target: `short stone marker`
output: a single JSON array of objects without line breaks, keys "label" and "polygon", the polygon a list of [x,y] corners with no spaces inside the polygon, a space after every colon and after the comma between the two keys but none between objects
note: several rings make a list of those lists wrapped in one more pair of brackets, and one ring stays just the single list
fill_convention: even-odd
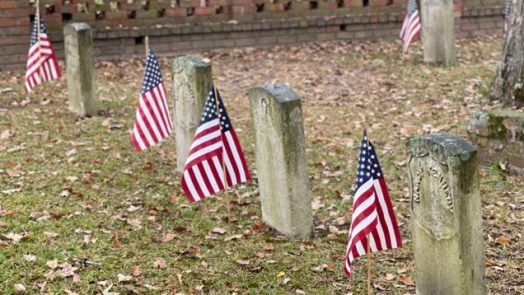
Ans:
[{"label": "short stone marker", "polygon": [[490,163],[496,162],[507,163],[507,168],[511,173],[524,175],[524,113],[514,109],[506,108],[498,108],[488,111],[480,111],[474,114],[469,121],[467,130],[470,140],[480,148],[479,155],[481,160]]},{"label": "short stone marker", "polygon": [[85,23],[72,23],[64,27],[64,37],[66,64],[68,92],[69,98],[69,109],[76,114],[83,116],[93,116],[96,112],[96,100],[95,73],[93,55],[93,50],[92,31],[89,25]]},{"label": "short stone marker", "polygon": [[189,150],[198,127],[203,107],[211,89],[212,81],[212,70],[211,63],[199,56],[184,56],[173,59],[172,64],[172,71],[174,90],[174,115],[175,135],[177,159],[177,170],[182,172],[186,161]]},{"label": "short stone marker", "polygon": [[305,152],[305,140],[300,97],[289,87],[282,84],[275,84],[253,88],[248,92],[254,124],[256,149],[256,163],[263,218],[265,222],[280,232],[294,239],[306,239],[312,237],[312,226],[313,222],[307,162]]},{"label": "short stone marker", "polygon": [[418,295],[443,294],[475,294],[485,294],[483,240],[481,224],[481,210],[477,148],[464,139],[452,135],[434,134],[410,140],[407,147],[409,156],[408,174],[411,199],[413,243],[415,262],[416,290]]},{"label": "short stone marker", "polygon": [[447,66],[452,65],[456,63],[453,5],[453,0],[421,0],[421,10],[422,38],[424,58],[424,62],[431,63],[441,63]]}]

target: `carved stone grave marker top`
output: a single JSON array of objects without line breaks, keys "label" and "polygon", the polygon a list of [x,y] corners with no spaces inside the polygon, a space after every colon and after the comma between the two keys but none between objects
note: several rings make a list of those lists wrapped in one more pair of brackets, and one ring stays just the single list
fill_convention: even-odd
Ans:
[{"label": "carved stone grave marker top", "polygon": [[212,83],[212,70],[211,63],[199,56],[183,56],[173,59],[172,64],[172,70],[174,93],[174,112],[175,138],[177,157],[177,170],[182,172],[186,162],[187,156],[197,128],[198,128],[203,107],[209,95]]},{"label": "carved stone grave marker top", "polygon": [[249,91],[249,96],[255,131],[255,146],[257,171],[262,207],[262,213],[264,221],[277,230],[291,238],[304,239],[311,237],[313,222],[307,163],[305,152],[305,139],[300,97],[288,86],[279,83],[254,88]]},{"label": "carved stone grave marker top", "polygon": [[417,289],[417,294],[485,294],[484,280],[483,243],[481,224],[479,181],[477,150],[475,146],[463,139],[452,135],[440,134],[434,134],[413,139],[408,144],[409,163],[408,168],[409,183],[411,199],[413,243]]}]

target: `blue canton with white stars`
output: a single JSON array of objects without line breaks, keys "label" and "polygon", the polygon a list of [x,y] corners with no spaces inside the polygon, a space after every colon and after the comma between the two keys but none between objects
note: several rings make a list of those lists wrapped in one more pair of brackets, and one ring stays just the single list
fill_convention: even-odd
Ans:
[{"label": "blue canton with white stars", "polygon": [[150,91],[151,89],[156,87],[163,81],[162,76],[160,70],[160,66],[157,59],[152,50],[150,50],[146,63],[143,84],[141,92],[143,94]]},{"label": "blue canton with white stars", "polygon": [[407,14],[410,16],[415,12],[418,10],[418,6],[416,0],[408,0],[407,7]]},{"label": "blue canton with white stars", "polygon": [[379,163],[374,147],[367,139],[366,133],[365,132],[362,140],[358,165],[357,173],[356,186],[356,191],[362,185],[368,181],[372,178],[377,179],[381,178],[383,174],[381,169]]},{"label": "blue canton with white stars", "polygon": [[[38,32],[37,23],[36,17],[35,17],[33,25],[33,28],[31,36],[30,45],[31,46],[35,45],[37,42],[37,38]],[[41,27],[40,32],[42,34],[47,34],[47,30],[43,17],[41,17],[40,26]]]},{"label": "blue canton with white stars", "polygon": [[[212,87],[205,105],[204,106],[200,123],[201,125],[218,118],[217,108],[217,104],[215,100],[215,94],[213,90],[213,85]],[[231,130],[234,128],[232,126],[226,110],[223,103],[219,92],[217,88],[216,92],[218,96],[218,102],[220,117],[221,132],[223,133]]]}]

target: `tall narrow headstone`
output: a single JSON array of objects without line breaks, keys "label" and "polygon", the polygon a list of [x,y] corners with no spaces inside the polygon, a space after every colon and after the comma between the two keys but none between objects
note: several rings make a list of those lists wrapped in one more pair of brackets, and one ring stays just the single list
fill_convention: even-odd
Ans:
[{"label": "tall narrow headstone", "polygon": [[96,110],[96,100],[95,73],[93,55],[93,50],[92,31],[89,25],[85,23],[72,23],[64,27],[64,37],[67,77],[68,92],[69,98],[69,109],[76,114],[83,116],[91,116],[95,114]]},{"label": "tall narrow headstone", "polygon": [[458,294],[470,295],[485,294],[483,240],[481,224],[481,210],[477,148],[464,139],[452,135],[434,134],[413,139],[408,144],[409,163],[408,171],[411,200],[413,244],[415,263],[416,287],[418,295],[443,294],[453,295]]},{"label": "tall narrow headstone", "polygon": [[184,56],[173,59],[172,64],[172,71],[174,90],[174,113],[175,135],[177,159],[177,171],[183,171],[187,156],[200,120],[202,110],[211,89],[212,81],[212,70],[211,63],[203,58],[198,56]]},{"label": "tall narrow headstone", "polygon": [[275,84],[253,88],[248,92],[254,124],[255,134],[256,163],[263,218],[265,222],[280,232],[292,238],[301,239],[311,238],[313,220],[312,216],[311,197],[308,176],[308,170],[305,152],[305,140],[300,97],[289,87],[282,84]]},{"label": "tall narrow headstone", "polygon": [[421,0],[421,7],[422,37],[424,58],[424,62],[431,63],[441,63],[447,66],[452,65],[456,62],[454,25],[453,6],[453,0]]}]

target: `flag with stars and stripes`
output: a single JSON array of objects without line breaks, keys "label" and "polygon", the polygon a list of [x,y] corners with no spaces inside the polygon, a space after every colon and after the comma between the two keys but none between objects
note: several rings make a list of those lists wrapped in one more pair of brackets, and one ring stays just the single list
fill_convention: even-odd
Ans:
[{"label": "flag with stars and stripes", "polygon": [[387,249],[391,249],[401,247],[402,243],[399,230],[386,184],[374,147],[368,140],[364,131],[360,152],[357,172],[356,189],[353,205],[351,227],[349,234],[349,239],[345,259],[344,271],[348,277],[350,276],[352,261],[358,257],[367,255],[368,242],[371,253]]},{"label": "flag with stars and stripes", "polygon": [[407,53],[412,42],[418,40],[420,36],[421,27],[420,18],[419,14],[418,7],[416,0],[408,0],[406,12],[404,14],[404,18],[402,26],[400,33],[400,37],[403,42],[403,52]]},{"label": "flag with stars and stripes", "polygon": [[[217,88],[216,92],[217,98],[212,87],[202,113],[199,126],[196,131],[183,172],[182,179],[182,187],[188,199],[192,203],[201,200],[227,188],[250,180],[250,176],[244,155],[235,131],[234,130]],[[224,177],[227,181],[227,186],[224,185]]]},{"label": "flag with stars and stripes", "polygon": [[34,21],[31,37],[25,76],[24,88],[27,93],[30,93],[35,86],[50,80],[58,79],[61,75],[60,69],[50,39],[47,34],[47,29],[43,17],[40,18],[40,34],[38,34],[38,25],[37,16]]},{"label": "flag with stars and stripes", "polygon": [[160,142],[171,134],[173,126],[169,110],[163,81],[158,61],[152,50],[149,52],[146,63],[143,84],[137,109],[136,118],[133,129],[132,136],[132,141],[137,151],[142,151]]},{"label": "flag with stars and stripes", "polygon": [[505,3],[505,19],[504,30],[506,33],[508,29],[508,25],[510,14],[511,0],[506,0]]}]

